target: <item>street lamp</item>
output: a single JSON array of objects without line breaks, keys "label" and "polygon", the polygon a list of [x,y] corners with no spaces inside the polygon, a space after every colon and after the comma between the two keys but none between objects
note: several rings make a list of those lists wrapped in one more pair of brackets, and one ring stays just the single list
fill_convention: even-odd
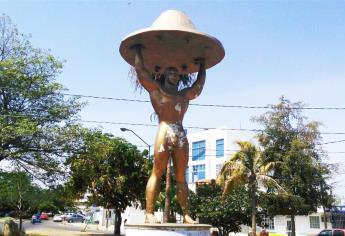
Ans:
[{"label": "street lamp", "polygon": [[125,128],[121,128],[119,129],[123,132],[129,131],[131,132],[136,136],[143,142],[148,146],[148,157],[150,160],[150,151],[151,145],[150,145],[145,141],[138,135],[132,130],[130,129]]}]

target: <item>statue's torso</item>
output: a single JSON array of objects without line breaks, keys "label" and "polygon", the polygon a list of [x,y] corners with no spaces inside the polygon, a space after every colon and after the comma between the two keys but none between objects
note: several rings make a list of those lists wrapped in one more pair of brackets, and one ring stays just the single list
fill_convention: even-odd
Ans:
[{"label": "statue's torso", "polygon": [[164,122],[182,125],[182,120],[183,122],[184,115],[188,108],[189,100],[187,99],[178,92],[174,93],[168,93],[161,88],[150,92],[150,96],[151,102],[155,111],[158,116],[160,122]]}]

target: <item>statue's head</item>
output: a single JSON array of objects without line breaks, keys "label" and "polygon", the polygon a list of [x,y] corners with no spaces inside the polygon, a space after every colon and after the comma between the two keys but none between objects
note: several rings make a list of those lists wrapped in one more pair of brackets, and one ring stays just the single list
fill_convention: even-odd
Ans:
[{"label": "statue's head", "polygon": [[178,86],[180,79],[180,77],[178,69],[174,67],[168,67],[164,72],[164,74],[165,82],[170,85],[177,86]]}]

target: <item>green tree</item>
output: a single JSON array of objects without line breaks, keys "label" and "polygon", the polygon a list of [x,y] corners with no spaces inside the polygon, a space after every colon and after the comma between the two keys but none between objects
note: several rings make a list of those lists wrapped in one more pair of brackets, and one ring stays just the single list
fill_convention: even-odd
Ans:
[{"label": "green tree", "polygon": [[245,141],[239,141],[236,143],[240,146],[240,150],[233,155],[230,160],[225,163],[222,168],[220,174],[217,179],[218,183],[223,186],[223,195],[231,193],[233,189],[241,185],[246,186],[249,192],[250,200],[251,204],[251,226],[253,235],[256,235],[257,196],[258,184],[261,183],[271,188],[274,187],[284,192],[284,189],[279,186],[276,181],[267,174],[275,165],[272,161],[265,159],[260,150],[256,146],[249,142]]},{"label": "green tree", "polygon": [[60,211],[64,211],[67,209],[74,209],[75,207],[75,200],[74,196],[70,193],[69,193],[67,188],[63,185],[52,185],[54,186],[49,186],[49,188],[43,189],[41,191],[41,195],[43,200],[39,203],[38,210],[40,211],[56,213]]},{"label": "green tree", "polygon": [[244,187],[241,186],[233,190],[232,194],[225,197],[222,196],[222,188],[213,182],[210,184],[202,184],[197,186],[196,193],[190,191],[190,208],[191,214],[194,218],[198,217],[200,223],[206,223],[218,228],[220,235],[227,236],[231,232],[240,232],[240,225],[244,224],[248,225],[250,221],[250,203],[248,195]]},{"label": "green tree", "polygon": [[321,206],[323,210],[324,218],[324,227],[327,228],[327,213],[326,209],[329,209],[335,204],[336,200],[335,196],[332,193],[332,191],[333,187],[328,183],[330,178],[331,178],[331,169],[335,169],[333,167],[326,164],[320,164],[319,167],[319,176],[320,174],[319,183],[320,187],[319,189],[320,195],[319,202],[319,206]]},{"label": "green tree", "polygon": [[144,204],[145,196],[145,187],[148,177],[148,161],[141,154],[135,146],[120,138],[114,137],[109,134],[104,134],[100,131],[88,131],[85,135],[83,152],[68,159],[66,163],[70,166],[71,172],[71,177],[68,186],[72,189],[75,194],[82,194],[88,191],[93,195],[89,199],[89,203],[105,207],[107,209],[114,209],[116,214],[114,234],[119,236],[121,223],[121,214],[127,207],[140,203]]},{"label": "green tree", "polygon": [[321,196],[321,183],[325,183],[325,177],[324,173],[319,167],[322,162],[323,153],[321,147],[321,137],[318,129],[319,123],[313,121],[309,123],[301,113],[302,103],[293,103],[281,96],[280,103],[272,107],[272,111],[269,111],[255,119],[258,122],[264,126],[263,131],[258,135],[259,143],[263,146],[264,150],[263,154],[265,158],[280,163],[274,167],[273,176],[282,187],[289,193],[285,196],[268,195],[267,200],[269,202],[268,206],[275,206],[279,205],[283,208],[278,208],[270,207],[271,214],[287,214],[291,216],[292,236],[295,236],[295,215],[305,215],[315,211],[320,202]]},{"label": "green tree", "polygon": [[21,171],[15,171],[13,172],[0,172],[0,202],[5,205],[6,204],[9,210],[15,210],[17,215],[19,219],[19,226],[20,232],[22,229],[22,219],[25,214],[36,210],[41,198],[40,192],[40,188],[36,186],[32,183],[31,177],[25,172]]},{"label": "green tree", "polygon": [[55,178],[54,175],[61,165],[60,159],[73,150],[78,147],[78,127],[73,122],[82,106],[75,98],[66,99],[62,93],[63,86],[56,82],[56,77],[61,73],[62,63],[47,51],[35,48],[31,44],[28,37],[19,33],[16,27],[7,16],[3,15],[0,18],[0,162],[6,160],[19,165],[27,171],[34,173],[37,178],[40,173],[51,180]]}]

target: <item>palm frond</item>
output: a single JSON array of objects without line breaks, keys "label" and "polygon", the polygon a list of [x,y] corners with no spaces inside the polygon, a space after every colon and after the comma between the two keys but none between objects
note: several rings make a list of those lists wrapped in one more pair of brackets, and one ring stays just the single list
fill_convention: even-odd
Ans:
[{"label": "palm frond", "polygon": [[238,170],[238,172],[231,175],[229,179],[225,180],[223,192],[223,197],[232,192],[235,188],[237,186],[244,184],[248,179],[246,173],[240,170]]},{"label": "palm frond", "polygon": [[283,193],[287,193],[287,191],[280,185],[279,185],[277,181],[271,177],[264,174],[257,174],[256,177],[258,182],[260,182],[267,186],[272,186],[276,188],[281,192]]},{"label": "palm frond", "polygon": [[225,162],[222,167],[216,180],[217,184],[222,185],[224,184],[226,179],[227,179],[231,176],[233,171],[237,169],[243,168],[241,164],[239,162],[228,160],[230,161]]},{"label": "palm frond", "polygon": [[270,162],[265,162],[261,163],[260,170],[260,172],[267,173],[271,171],[272,170],[273,170],[283,162],[279,161],[272,161]]}]

